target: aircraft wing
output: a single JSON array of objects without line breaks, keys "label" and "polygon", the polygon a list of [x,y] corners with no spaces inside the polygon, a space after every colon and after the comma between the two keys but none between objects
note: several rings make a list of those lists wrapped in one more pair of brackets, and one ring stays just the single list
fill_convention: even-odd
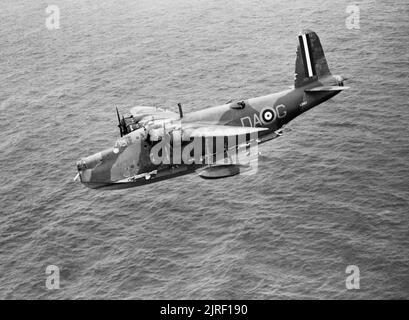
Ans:
[{"label": "aircraft wing", "polygon": [[148,117],[152,117],[155,119],[159,119],[176,118],[180,116],[177,113],[157,107],[145,106],[137,106],[130,109],[130,111],[131,115],[138,121],[144,118]]},{"label": "aircraft wing", "polygon": [[188,139],[196,137],[207,137],[230,136],[241,135],[253,133],[268,130],[268,128],[235,126],[223,125],[205,124],[196,123],[192,124],[182,124],[182,135],[184,139]]}]

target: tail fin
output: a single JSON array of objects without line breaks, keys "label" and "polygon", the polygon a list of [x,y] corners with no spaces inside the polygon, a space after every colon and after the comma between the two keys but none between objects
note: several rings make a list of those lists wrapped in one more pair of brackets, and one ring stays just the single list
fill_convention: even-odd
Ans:
[{"label": "tail fin", "polygon": [[318,78],[331,74],[318,36],[315,32],[308,30],[299,35],[299,44],[297,48],[297,54],[295,68],[295,87],[300,87],[317,80]]}]

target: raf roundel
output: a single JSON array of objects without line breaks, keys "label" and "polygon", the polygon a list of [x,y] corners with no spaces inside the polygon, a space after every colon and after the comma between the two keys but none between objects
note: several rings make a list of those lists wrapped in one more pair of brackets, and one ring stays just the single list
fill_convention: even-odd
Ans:
[{"label": "raf roundel", "polygon": [[276,117],[276,114],[274,109],[270,108],[266,108],[261,111],[261,117],[262,121],[264,124],[268,124],[274,121]]}]

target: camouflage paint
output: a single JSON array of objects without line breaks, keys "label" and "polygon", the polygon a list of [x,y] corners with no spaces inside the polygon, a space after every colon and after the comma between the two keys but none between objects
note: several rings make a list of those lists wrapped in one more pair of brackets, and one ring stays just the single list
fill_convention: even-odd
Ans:
[{"label": "camouflage paint", "polygon": [[[91,188],[119,189],[132,187],[155,182],[191,173],[204,166],[204,163],[183,164],[155,164],[151,162],[150,154],[152,147],[159,142],[150,138],[163,137],[164,132],[181,129],[199,124],[203,126],[219,125],[237,127],[243,127],[268,128],[258,133],[262,143],[279,135],[273,133],[301,114],[338,94],[344,88],[336,89],[344,85],[339,80],[338,76],[331,76],[318,36],[313,31],[306,31],[311,58],[314,63],[314,74],[309,78],[305,70],[305,56],[302,51],[302,47],[298,44],[295,68],[296,75],[294,89],[249,99],[236,101],[186,114],[181,120],[176,113],[150,107],[133,108],[131,112],[140,122],[141,127],[119,139],[112,148],[83,159],[78,162],[77,166],[82,183]],[[312,88],[319,88],[331,85],[332,91],[323,90],[315,92],[305,92]],[[182,142],[182,147],[186,147],[192,140]],[[206,146],[202,145],[202,153]]]}]

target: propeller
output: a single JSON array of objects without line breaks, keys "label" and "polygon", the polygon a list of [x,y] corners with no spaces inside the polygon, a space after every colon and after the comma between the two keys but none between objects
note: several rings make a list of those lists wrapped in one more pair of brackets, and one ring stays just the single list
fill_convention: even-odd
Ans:
[{"label": "propeller", "polygon": [[118,126],[120,130],[120,134],[121,138],[125,133],[126,135],[125,120],[123,115],[122,117],[122,121],[117,107],[116,108],[116,110],[118,121]]}]

